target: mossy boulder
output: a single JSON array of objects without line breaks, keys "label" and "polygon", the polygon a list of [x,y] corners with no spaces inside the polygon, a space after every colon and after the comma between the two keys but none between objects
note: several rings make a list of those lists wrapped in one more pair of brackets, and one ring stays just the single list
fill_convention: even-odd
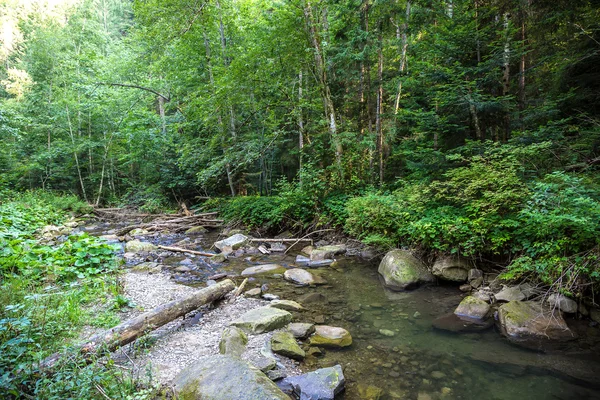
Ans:
[{"label": "mossy boulder", "polygon": [[178,374],[173,381],[176,395],[179,400],[221,400],[225,399],[248,400],[266,399],[275,400],[289,400],[288,396],[260,370],[241,359],[225,355],[218,355],[204,358],[197,361]]},{"label": "mossy boulder", "polygon": [[569,328],[559,312],[553,312],[539,303],[530,301],[526,302],[520,301],[511,301],[499,307],[498,312],[498,316],[501,333],[511,342],[525,347],[537,349],[544,349],[552,347],[556,347],[562,342],[573,340],[577,337]]},{"label": "mossy boulder", "polygon": [[392,250],[386,254],[379,266],[378,271],[384,281],[385,286],[393,290],[408,290],[418,287],[421,283],[433,282],[435,279],[424,264],[409,252],[402,250]]},{"label": "mossy boulder", "polygon": [[234,357],[240,357],[245,352],[248,341],[247,335],[240,329],[234,326],[227,328],[223,331],[219,345],[219,353],[227,355]]},{"label": "mossy boulder", "polygon": [[273,334],[271,341],[271,348],[273,352],[293,359],[300,360],[305,359],[306,353],[300,347],[297,343],[294,337],[290,332],[281,331]]},{"label": "mossy boulder", "polygon": [[442,257],[436,260],[432,268],[432,274],[437,277],[446,281],[461,282],[466,282],[471,268],[472,270],[472,265],[468,260],[458,256],[449,256],[445,257]]},{"label": "mossy boulder", "polygon": [[469,318],[482,320],[489,316],[490,309],[490,305],[486,302],[482,300],[472,296],[466,296],[461,302],[454,312],[457,316],[461,317],[465,317]]},{"label": "mossy boulder", "polygon": [[350,346],[352,343],[352,337],[348,331],[340,327],[336,327],[323,325],[315,325],[315,333],[310,338],[310,345],[339,348]]},{"label": "mossy boulder", "polygon": [[147,242],[143,242],[138,240],[132,240],[128,242],[127,242],[125,246],[125,251],[134,253],[138,252],[147,251],[147,252],[152,251],[157,249],[157,247],[151,243]]},{"label": "mossy boulder", "polygon": [[280,309],[269,307],[261,307],[249,311],[230,323],[231,326],[235,326],[251,334],[259,334],[281,328],[288,324],[292,319],[292,315],[288,312]]}]

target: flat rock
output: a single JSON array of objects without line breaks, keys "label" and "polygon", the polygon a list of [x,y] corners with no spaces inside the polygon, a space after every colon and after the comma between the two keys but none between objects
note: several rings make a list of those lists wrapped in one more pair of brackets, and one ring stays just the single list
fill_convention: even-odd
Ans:
[{"label": "flat rock", "polygon": [[249,276],[265,274],[271,274],[282,273],[286,270],[283,266],[276,264],[266,264],[262,265],[254,266],[244,269],[241,274],[243,276]]},{"label": "flat rock", "polygon": [[267,399],[274,400],[290,400],[287,395],[263,373],[259,369],[240,359],[224,355],[215,355],[198,360],[178,374],[173,381],[175,392],[179,400],[222,400],[226,399],[247,400]]},{"label": "flat rock", "polygon": [[569,328],[559,312],[553,312],[539,303],[533,302],[511,301],[499,307],[498,312],[500,329],[501,333],[513,343],[521,345],[525,347],[536,349],[542,349],[554,347],[560,343],[575,339],[575,335]]},{"label": "flat rock", "polygon": [[406,290],[418,287],[421,283],[432,282],[435,280],[434,276],[430,273],[424,263],[413,256],[410,252],[402,250],[393,250],[388,252],[379,265],[378,272],[383,278],[385,286],[393,290]]},{"label": "flat rock", "polygon": [[305,285],[303,286],[325,284],[326,282],[324,279],[315,275],[310,272],[300,268],[293,268],[285,271],[284,275],[284,279],[299,285]]},{"label": "flat rock", "polygon": [[553,293],[548,297],[547,301],[550,306],[566,313],[576,313],[578,308],[577,302],[561,294]]},{"label": "flat rock", "polygon": [[332,259],[333,256],[346,253],[346,247],[343,243],[338,245],[330,245],[314,248],[310,253],[310,259],[314,261],[319,260]]},{"label": "flat rock", "polygon": [[236,250],[242,247],[248,243],[249,239],[248,237],[240,233],[237,233],[225,239],[218,241],[214,243],[215,247],[224,252]]},{"label": "flat rock", "polygon": [[254,288],[245,292],[244,295],[247,297],[260,297],[262,293],[261,288]]},{"label": "flat rock", "polygon": [[311,335],[311,334],[315,332],[315,325],[311,323],[292,323],[288,325],[288,330],[295,338],[304,339]]},{"label": "flat rock", "polygon": [[269,307],[261,307],[249,311],[230,323],[230,325],[238,327],[248,333],[253,334],[259,334],[281,328],[288,324],[291,320],[292,316],[289,312],[275,308]]},{"label": "flat rock", "polygon": [[345,328],[323,325],[315,325],[315,333],[310,338],[310,344],[312,345],[328,347],[338,347],[338,348],[350,346],[352,343],[352,338],[349,332]]},{"label": "flat rock", "polygon": [[245,333],[240,329],[234,326],[232,326],[227,328],[223,331],[219,345],[219,350],[220,354],[228,355],[234,357],[241,357],[245,350],[248,342],[248,339]]},{"label": "flat rock", "polygon": [[132,240],[126,243],[125,247],[125,251],[128,252],[133,252],[152,251],[157,249],[157,247],[151,243],[147,242],[142,242],[136,239],[137,240]]},{"label": "flat rock", "polygon": [[461,317],[465,317],[475,319],[483,319],[487,317],[490,311],[490,305],[484,301],[472,296],[468,296],[463,299],[454,312],[457,316]]},{"label": "flat rock", "polygon": [[257,368],[263,372],[266,373],[266,372],[274,369],[277,365],[277,364],[276,360],[270,357],[267,357],[263,356],[253,360],[252,364]]},{"label": "flat rock", "polygon": [[288,300],[272,300],[268,306],[271,307],[277,308],[288,311],[300,311],[304,310],[304,307],[300,304],[294,301]]},{"label": "flat rock", "polygon": [[274,353],[282,355],[293,359],[300,360],[304,359],[306,355],[304,351],[300,347],[297,343],[295,338],[290,332],[282,331],[274,333],[271,339],[271,349]]},{"label": "flat rock", "polygon": [[495,297],[496,301],[503,302],[517,301],[521,301],[525,300],[527,296],[522,292],[518,285],[511,287],[504,287],[500,292],[496,293],[494,297]]},{"label": "flat rock", "polygon": [[472,267],[471,263],[467,259],[457,256],[446,256],[448,257],[443,257],[436,260],[432,268],[432,274],[437,277],[444,280],[456,282],[463,282],[467,281],[469,271]]},{"label": "flat rock", "polygon": [[288,377],[279,383],[279,386],[286,392],[293,395],[300,400],[334,400],[335,396],[344,390],[345,386],[345,380],[341,366],[339,364],[332,367],[324,368],[298,376]]}]

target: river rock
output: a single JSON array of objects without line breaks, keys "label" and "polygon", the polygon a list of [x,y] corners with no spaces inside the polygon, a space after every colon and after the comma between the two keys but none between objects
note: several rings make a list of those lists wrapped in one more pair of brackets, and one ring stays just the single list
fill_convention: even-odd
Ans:
[{"label": "river rock", "polygon": [[384,279],[385,286],[393,290],[405,290],[414,288],[425,282],[433,282],[435,278],[427,269],[423,263],[407,251],[401,250],[392,250],[386,254],[379,266],[378,271]]},{"label": "river rock", "polygon": [[323,325],[315,325],[315,333],[310,338],[310,345],[329,347],[335,347],[340,348],[350,346],[352,343],[352,338],[349,332],[345,328]]},{"label": "river rock", "polygon": [[232,236],[228,237],[228,238],[214,243],[215,247],[225,253],[225,250],[236,250],[242,247],[248,243],[249,239],[248,237],[240,233],[237,233]]},{"label": "river rock", "polygon": [[138,264],[133,267],[132,266],[132,271],[141,272],[146,272],[150,274],[154,273],[158,273],[161,272],[162,268],[161,264],[154,262],[143,262],[139,264]]},{"label": "river rock", "polygon": [[126,243],[125,247],[125,251],[128,252],[133,252],[152,251],[157,249],[157,247],[151,243],[147,242],[142,242],[136,239],[137,240],[132,240]]},{"label": "river rock", "polygon": [[578,308],[577,302],[561,294],[553,293],[548,297],[547,301],[552,308],[555,308],[567,313],[576,313]]},{"label": "river rock", "polygon": [[511,301],[499,307],[498,312],[500,332],[512,342],[527,347],[537,349],[541,347],[546,347],[555,343],[571,340],[577,338],[569,328],[560,313],[551,311],[544,307],[540,303],[534,302]]},{"label": "river rock", "polygon": [[468,275],[468,281],[472,281],[478,278],[483,278],[483,271],[475,268],[473,268],[469,270]]},{"label": "river rock", "polygon": [[295,264],[298,266],[306,266],[310,263],[311,259],[302,255],[297,255],[295,260]]},{"label": "river rock", "polygon": [[358,384],[357,389],[358,391],[358,395],[361,400],[380,400],[384,394],[384,390],[378,387],[372,385]]},{"label": "river rock", "polygon": [[134,236],[146,235],[150,232],[148,230],[141,228],[135,228],[129,232],[129,235]]},{"label": "river rock", "polygon": [[243,276],[249,276],[265,274],[271,274],[282,273],[286,270],[283,266],[276,264],[265,264],[263,265],[259,265],[250,267],[243,270],[241,274]]},{"label": "river rock", "polygon": [[208,230],[202,226],[197,226],[190,228],[184,232],[184,233],[189,235],[192,234],[200,234],[208,232]]},{"label": "river rock", "polygon": [[326,297],[322,293],[318,293],[314,292],[316,293],[308,293],[299,297],[298,300],[301,304],[318,303],[327,303],[328,301]]},{"label": "river rock", "polygon": [[300,311],[304,310],[304,307],[300,304],[294,301],[288,300],[272,300],[268,306],[288,311]]},{"label": "river rock", "polygon": [[310,272],[300,268],[294,268],[285,271],[284,275],[284,279],[299,285],[316,285],[325,284],[326,282],[324,279],[315,275]]},{"label": "river rock", "polygon": [[314,261],[318,260],[322,260],[331,259],[336,255],[343,254],[346,252],[346,247],[343,243],[338,245],[331,245],[314,248],[310,253],[310,259]]},{"label": "river rock", "polygon": [[223,331],[219,345],[219,350],[220,354],[228,355],[234,357],[241,357],[245,350],[248,342],[248,339],[245,333],[240,329],[234,326],[232,326],[227,328]]},{"label": "river rock", "polygon": [[262,356],[252,361],[253,365],[260,370],[265,373],[268,371],[273,370],[277,365],[277,361],[271,357]]},{"label": "river rock", "polygon": [[334,400],[335,396],[344,390],[345,386],[345,380],[341,366],[339,364],[332,367],[319,369],[303,375],[288,377],[283,380],[279,384],[283,391],[293,395],[300,400]]},{"label": "river rock", "polygon": [[505,286],[500,292],[496,293],[494,297],[495,297],[496,301],[508,302],[515,301],[522,301],[526,299],[525,295],[518,286],[508,287]]},{"label": "river rock", "polygon": [[248,333],[253,334],[259,334],[281,328],[288,324],[291,320],[292,316],[289,312],[268,306],[254,309],[249,311],[230,323],[230,325],[238,327]]},{"label": "river rock", "polygon": [[220,254],[216,254],[210,257],[210,261],[213,263],[222,263],[226,261],[227,260],[227,256],[225,254],[221,253]]},{"label": "river rock", "polygon": [[472,267],[470,262],[468,260],[458,256],[448,256],[437,259],[434,264],[432,270],[432,274],[437,277],[444,280],[456,282],[463,282],[467,281],[469,271]]},{"label": "river rock", "polygon": [[304,339],[310,335],[315,332],[315,325],[311,323],[292,323],[288,325],[288,330],[295,338]]},{"label": "river rock", "polygon": [[454,313],[460,317],[465,317],[475,319],[483,319],[488,316],[490,309],[490,305],[484,301],[472,296],[466,296],[461,302],[454,312]]},{"label": "river rock", "polygon": [[595,322],[600,324],[600,309],[598,308],[590,308],[589,313],[590,319]]},{"label": "river rock", "polygon": [[284,393],[263,373],[259,369],[240,359],[224,355],[205,357],[195,362],[178,374],[173,381],[175,392],[179,400],[218,400],[225,399],[248,400],[266,399],[275,400],[289,400],[288,396]]},{"label": "river rock", "polygon": [[262,293],[261,288],[254,288],[245,292],[244,295],[247,297],[260,297]]},{"label": "river rock", "polygon": [[395,332],[392,331],[387,329],[380,329],[379,332],[381,334],[384,336],[391,337],[395,336]]},{"label": "river rock", "polygon": [[270,244],[270,251],[275,252],[284,252],[288,249],[287,248],[283,243],[279,242],[275,242]]},{"label": "river rock", "polygon": [[297,343],[295,337],[289,332],[281,331],[273,334],[271,341],[271,349],[273,352],[293,359],[300,360],[304,359],[306,355],[304,351],[300,347]]}]

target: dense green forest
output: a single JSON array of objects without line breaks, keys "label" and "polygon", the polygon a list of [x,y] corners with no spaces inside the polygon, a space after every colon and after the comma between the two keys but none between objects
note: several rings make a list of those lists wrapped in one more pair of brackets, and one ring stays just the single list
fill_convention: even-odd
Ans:
[{"label": "dense green forest", "polygon": [[91,205],[133,204],[150,211],[183,201],[220,209],[226,217],[256,227],[274,230],[292,227],[299,230],[321,224],[335,225],[367,243],[383,247],[412,246],[427,252],[458,253],[509,266],[508,277],[534,276],[552,285],[559,278],[567,291],[598,275],[600,128],[600,9],[595,1],[317,1],[123,1],[119,0],[39,1],[2,0],[1,7],[0,133],[3,145],[0,151],[1,186],[14,190],[43,189],[74,193]]}]

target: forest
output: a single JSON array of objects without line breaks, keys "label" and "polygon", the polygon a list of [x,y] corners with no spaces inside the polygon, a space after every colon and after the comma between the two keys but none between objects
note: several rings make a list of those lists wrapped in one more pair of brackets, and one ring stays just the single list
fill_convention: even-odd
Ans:
[{"label": "forest", "polygon": [[[134,207],[145,213],[159,213],[186,205],[193,211],[217,211],[226,222],[273,235],[289,230],[299,237],[313,230],[331,228],[376,249],[413,248],[425,257],[459,254],[500,269],[506,281],[530,281],[577,299],[592,298],[600,287],[600,8],[597,0],[227,0],[0,0],[0,245],[0,283],[15,274],[40,290],[45,281],[41,258],[61,259],[53,250],[38,248],[28,268],[16,261],[31,247],[32,232],[54,221],[65,220],[64,210],[82,212],[101,207]],[[113,287],[98,276],[116,267],[103,244],[90,236],[83,244],[67,243],[69,259],[52,275],[60,282],[92,277],[91,292]],[[18,394],[33,378],[19,380],[8,372],[19,355],[0,361],[0,387]],[[24,298],[23,287],[12,281],[14,292],[3,293],[2,306]],[[10,338],[9,311],[0,311],[0,337]],[[80,246],[96,249],[98,258],[77,261]],[[30,324],[20,316],[12,324]],[[23,347],[32,338],[21,337]]]}]

